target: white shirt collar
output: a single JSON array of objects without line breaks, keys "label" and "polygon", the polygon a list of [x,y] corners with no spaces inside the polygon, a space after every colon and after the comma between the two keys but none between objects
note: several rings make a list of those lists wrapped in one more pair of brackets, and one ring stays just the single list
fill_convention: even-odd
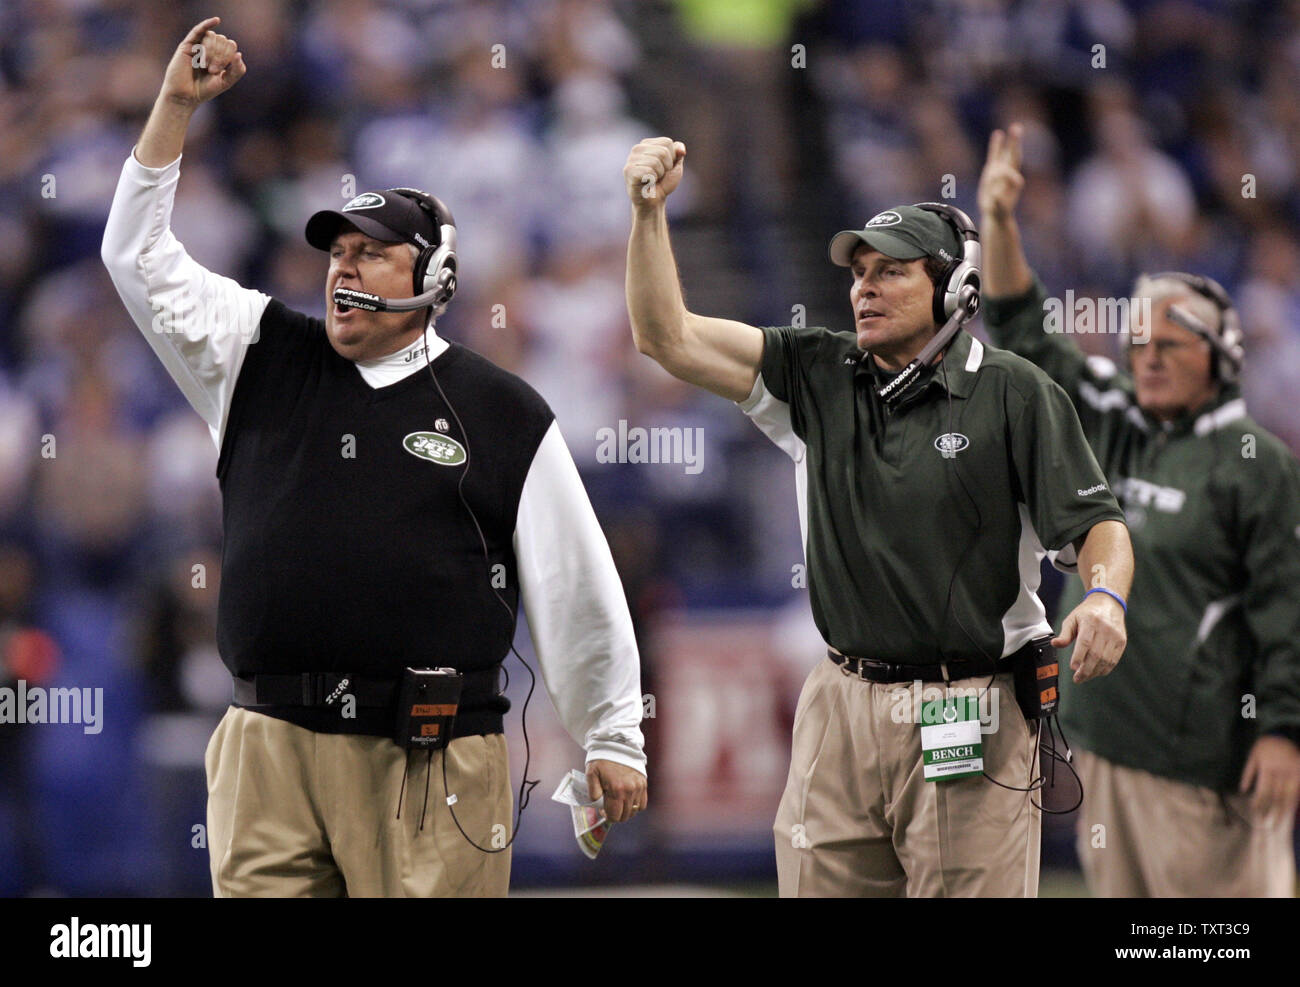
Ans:
[{"label": "white shirt collar", "polygon": [[1215,409],[1198,416],[1194,423],[1193,429],[1196,436],[1204,436],[1222,427],[1231,422],[1246,416],[1247,413],[1244,398],[1236,398],[1226,402]]},{"label": "white shirt collar", "polygon": [[[449,348],[449,343],[438,335],[431,320],[426,332],[402,349],[374,360],[355,362],[356,367],[367,384],[374,389],[392,384],[425,367]],[[428,352],[427,357],[425,351],[425,340],[427,336]]]}]

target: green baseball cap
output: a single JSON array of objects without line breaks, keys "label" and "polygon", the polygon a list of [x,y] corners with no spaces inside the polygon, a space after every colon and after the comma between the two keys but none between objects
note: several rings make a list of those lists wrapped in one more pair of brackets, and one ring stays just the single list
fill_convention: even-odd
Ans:
[{"label": "green baseball cap", "polygon": [[869,220],[862,229],[841,231],[832,238],[829,248],[830,259],[838,266],[849,267],[857,248],[863,243],[896,260],[912,260],[927,256],[933,256],[949,263],[962,256],[962,246],[955,228],[942,215],[911,205],[903,205],[880,212]]}]

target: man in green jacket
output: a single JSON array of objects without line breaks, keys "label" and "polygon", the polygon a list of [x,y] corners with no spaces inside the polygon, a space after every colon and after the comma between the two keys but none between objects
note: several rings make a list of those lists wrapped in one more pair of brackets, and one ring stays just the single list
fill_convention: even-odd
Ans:
[{"label": "man in green jacket", "polygon": [[[1035,362],[1071,395],[1090,443],[1127,515],[1137,564],[1128,604],[1128,655],[1112,675],[1081,691],[1062,676],[1062,721],[1068,737],[1082,747],[1078,760],[1085,798],[1078,820],[1078,850],[1090,889],[1099,896],[1293,896],[1296,881],[1292,831],[1300,790],[1300,467],[1286,446],[1249,417],[1236,381],[1242,355],[1235,310],[1217,283],[1180,272],[1140,276],[1122,326],[1128,373],[1104,357],[1086,356],[1069,336],[1075,309],[1049,297],[1024,256],[1014,212],[1023,184],[1019,124],[993,134],[978,193],[984,249],[984,320],[993,341]],[[1080,590],[1067,585],[1061,606],[1074,607]],[[1093,319],[1085,331],[1109,331]]]}]

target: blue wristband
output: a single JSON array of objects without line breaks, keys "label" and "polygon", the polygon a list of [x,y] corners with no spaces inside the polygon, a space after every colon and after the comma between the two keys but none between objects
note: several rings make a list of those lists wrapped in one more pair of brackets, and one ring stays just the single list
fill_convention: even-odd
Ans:
[{"label": "blue wristband", "polygon": [[1116,600],[1120,604],[1126,615],[1127,611],[1127,606],[1123,598],[1116,593],[1104,587],[1095,587],[1085,592],[1085,598],[1093,593],[1104,593]]}]

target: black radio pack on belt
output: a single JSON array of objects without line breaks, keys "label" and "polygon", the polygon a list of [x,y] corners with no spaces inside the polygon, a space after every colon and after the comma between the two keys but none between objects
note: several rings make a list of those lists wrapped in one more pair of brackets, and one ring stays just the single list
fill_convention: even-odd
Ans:
[{"label": "black radio pack on belt", "polygon": [[1019,654],[1013,672],[1017,702],[1028,721],[1050,718],[1057,712],[1059,701],[1058,689],[1059,673],[1057,653],[1050,645],[1051,635],[1046,635],[1033,640]]},{"label": "black radio pack on belt", "polygon": [[403,749],[436,750],[444,748],[450,738],[461,695],[464,676],[453,668],[404,668],[398,683],[394,740]]}]

